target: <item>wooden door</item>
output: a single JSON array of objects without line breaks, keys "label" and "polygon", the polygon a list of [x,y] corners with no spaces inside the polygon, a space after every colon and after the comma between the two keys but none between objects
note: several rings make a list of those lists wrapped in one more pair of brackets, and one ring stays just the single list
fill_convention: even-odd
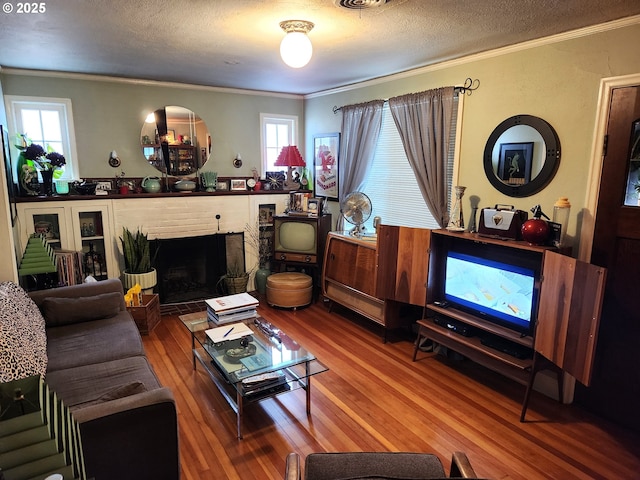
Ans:
[{"label": "wooden door", "polygon": [[634,184],[640,182],[640,86],[613,89],[612,93],[607,130],[607,138],[597,207],[591,263],[608,268],[608,274],[592,382],[589,388],[578,386],[575,401],[612,420],[640,431],[640,418],[637,407],[640,396],[640,289],[640,206],[629,199],[635,195]]},{"label": "wooden door", "polygon": [[603,297],[606,274],[606,269],[592,265],[558,253],[544,252],[543,279],[541,287],[534,348],[539,353],[585,385],[589,385],[591,378]]},{"label": "wooden door", "polygon": [[428,267],[431,230],[425,229],[384,225],[380,225],[378,236],[378,252],[377,256],[378,272],[376,291],[376,297],[416,305],[423,306],[426,302],[426,286],[428,275]]}]

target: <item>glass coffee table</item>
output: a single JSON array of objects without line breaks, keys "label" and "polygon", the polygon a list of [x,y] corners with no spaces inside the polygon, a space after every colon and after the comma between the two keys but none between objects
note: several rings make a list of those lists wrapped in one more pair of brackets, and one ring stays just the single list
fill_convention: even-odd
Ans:
[{"label": "glass coffee table", "polygon": [[196,369],[196,359],[202,365],[220,392],[235,412],[237,419],[237,437],[242,439],[242,421],[243,409],[246,404],[302,388],[306,391],[306,411],[309,416],[311,407],[311,376],[329,370],[314,355],[302,347],[295,341],[260,317],[241,322],[250,328],[251,334],[239,339],[214,343],[205,331],[217,326],[208,320],[206,311],[178,316],[191,333],[193,361],[193,368]]}]

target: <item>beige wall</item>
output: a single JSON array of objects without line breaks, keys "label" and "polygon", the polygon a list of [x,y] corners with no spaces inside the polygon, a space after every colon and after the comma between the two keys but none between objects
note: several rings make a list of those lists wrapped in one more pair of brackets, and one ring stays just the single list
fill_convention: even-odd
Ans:
[{"label": "beige wall", "polygon": [[[546,44],[531,45],[526,49],[511,49],[423,70],[418,74],[386,81],[310,98],[306,101],[306,157],[311,159],[313,134],[340,131],[341,114],[333,114],[332,107],[451,85],[462,85],[467,77],[480,80],[480,88],[464,99],[464,103],[458,184],[466,186],[465,218],[469,218],[470,210],[468,199],[471,194],[480,197],[480,207],[498,204],[512,204],[524,211],[539,203],[547,214],[551,217],[554,202],[560,196],[568,196],[572,204],[568,234],[573,238],[580,229],[579,223],[586,205],[587,182],[600,83],[601,79],[640,72],[640,56],[634,47],[640,37],[640,24],[609,31]],[[541,192],[526,198],[510,198],[495,190],[484,176],[483,153],[486,141],[493,130],[503,120],[517,114],[528,114],[543,118],[556,129],[563,150],[560,165],[554,180]],[[578,240],[573,243],[577,252]]]},{"label": "beige wall", "polygon": [[[123,169],[128,177],[142,177],[159,173],[145,161],[140,148],[140,136],[143,123],[148,113],[162,106],[175,105],[189,108],[204,120],[212,136],[212,162],[206,164],[205,170],[217,171],[220,176],[250,176],[252,166],[261,169],[260,134],[260,113],[273,113],[299,116],[299,128],[304,132],[303,97],[288,95],[236,93],[230,90],[173,85],[104,80],[99,77],[39,76],[5,73],[1,78],[5,95],[16,95],[70,98],[72,102],[80,177],[113,177]],[[121,168],[115,169],[108,164],[109,153],[115,149],[122,161]],[[238,170],[231,163],[237,152],[242,154],[243,166]]]}]

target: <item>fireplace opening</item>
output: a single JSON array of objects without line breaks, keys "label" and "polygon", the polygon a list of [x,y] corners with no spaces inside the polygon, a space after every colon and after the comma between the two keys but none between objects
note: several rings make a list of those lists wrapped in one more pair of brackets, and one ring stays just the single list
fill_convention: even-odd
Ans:
[{"label": "fireplace opening", "polygon": [[228,266],[245,265],[244,248],[244,232],[238,233],[224,233],[202,236],[152,240],[150,244],[151,256],[155,259],[154,266],[157,271],[157,290],[161,304],[180,303],[206,299],[222,295],[223,291],[218,287],[221,277],[226,274]]}]

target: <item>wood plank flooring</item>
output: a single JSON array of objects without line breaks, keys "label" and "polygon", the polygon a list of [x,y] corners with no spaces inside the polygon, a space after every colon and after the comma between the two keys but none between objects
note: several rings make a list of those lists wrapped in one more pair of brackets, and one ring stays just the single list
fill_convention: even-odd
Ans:
[{"label": "wood plank flooring", "polygon": [[245,407],[243,441],[236,438],[235,415],[199,364],[193,371],[189,333],[176,316],[164,316],[159,326],[148,336],[143,337],[147,354],[162,383],[172,389],[176,398],[179,418],[182,479],[226,479],[259,480],[283,478],[286,454],[294,451],[304,456],[312,452],[335,451],[418,451],[438,454],[448,472],[452,451],[465,451],[479,477],[495,479],[566,479],[577,478],[630,479],[640,477],[640,435],[611,424],[574,406],[563,405],[536,392],[532,395],[525,424],[518,421],[525,387],[468,361],[454,361],[437,354],[419,354],[417,362],[412,362],[414,335],[405,330],[390,333],[386,344],[381,341],[381,328],[338,306],[330,314],[323,302],[295,311],[271,308],[263,301],[259,310],[262,316],[279,327],[318,357],[331,370],[313,377],[311,416],[306,416],[304,390],[295,391]]}]

